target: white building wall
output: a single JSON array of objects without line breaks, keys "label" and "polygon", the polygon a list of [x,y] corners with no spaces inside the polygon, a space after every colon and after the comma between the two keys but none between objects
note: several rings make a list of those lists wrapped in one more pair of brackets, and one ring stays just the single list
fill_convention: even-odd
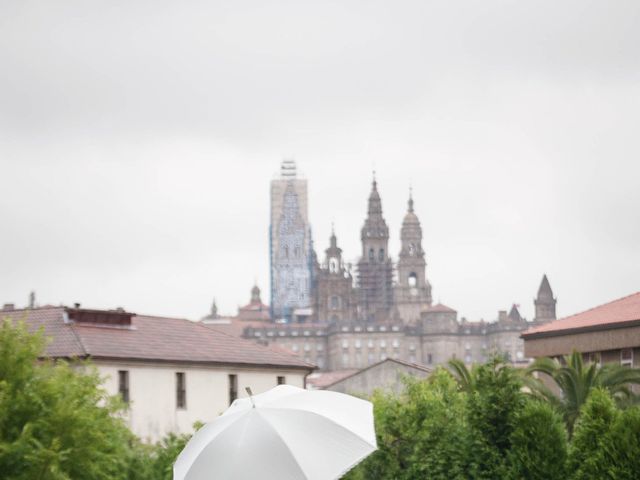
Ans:
[{"label": "white building wall", "polygon": [[[236,374],[238,381],[238,397],[246,397],[245,387],[250,387],[254,394],[259,394],[277,385],[277,376],[284,376],[287,384],[303,388],[306,372],[297,370],[224,367],[211,367],[145,363],[127,363],[94,361],[100,373],[105,380],[104,385],[108,393],[114,395],[118,393],[118,370],[125,370],[129,372],[130,407],[126,417],[132,431],[143,440],[151,442],[157,441],[170,432],[181,433],[193,432],[193,423],[199,421],[205,423],[213,420],[229,406],[229,374]],[[184,372],[186,381],[186,409],[177,409],[176,372]]]}]

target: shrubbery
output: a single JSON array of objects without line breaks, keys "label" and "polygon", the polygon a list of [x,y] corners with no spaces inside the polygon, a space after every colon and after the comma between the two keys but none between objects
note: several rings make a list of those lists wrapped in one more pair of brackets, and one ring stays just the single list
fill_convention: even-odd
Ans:
[{"label": "shrubbery", "polygon": [[89,363],[72,366],[62,361],[55,362],[38,360],[44,348],[45,340],[42,334],[30,334],[23,325],[5,321],[0,324],[0,477],[14,480],[170,480],[172,476],[172,464],[190,436],[171,435],[155,446],[143,445],[129,430],[119,414],[126,408],[118,397],[108,396],[101,386],[102,381],[97,372]]},{"label": "shrubbery", "polygon": [[[407,380],[405,392],[399,396],[377,392],[373,398],[379,450],[346,475],[351,480],[386,479],[490,479],[529,480],[636,479],[640,470],[640,407],[623,379],[633,383],[638,377],[638,370],[621,371],[609,366],[602,373],[574,356],[565,366],[548,362],[541,364],[567,395],[553,397],[550,391],[499,359],[468,369],[460,362],[453,362],[451,371],[439,367],[427,380]],[[72,368],[67,362],[38,361],[44,346],[43,335],[27,333],[26,327],[5,322],[0,325],[0,471],[3,478],[22,480],[171,480],[173,462],[188,440],[190,435],[170,435],[155,445],[145,445],[132,435],[120,415],[125,406],[119,399],[105,394],[97,371],[87,363]]]},{"label": "shrubbery", "polygon": [[[497,358],[469,371],[459,362],[454,362],[451,374],[443,368],[437,369],[429,379],[419,381],[407,379],[407,388],[400,397],[377,392],[373,398],[379,450],[348,474],[349,480],[380,479],[486,479],[537,480],[628,479],[637,478],[640,470],[640,406],[633,406],[634,401],[620,403],[615,392],[601,386],[589,385],[577,415],[566,416],[566,404],[529,393],[525,385],[532,386],[532,379]],[[573,437],[569,439],[569,427],[573,427]]]}]

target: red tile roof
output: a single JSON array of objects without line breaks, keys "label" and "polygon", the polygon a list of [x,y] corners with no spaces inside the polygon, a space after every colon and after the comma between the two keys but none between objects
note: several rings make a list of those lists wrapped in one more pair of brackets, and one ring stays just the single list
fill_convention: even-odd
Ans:
[{"label": "red tile roof", "polygon": [[0,316],[9,317],[15,320],[23,319],[31,329],[43,328],[46,336],[52,338],[46,348],[46,355],[53,357],[83,357],[171,362],[247,365],[260,367],[273,366],[312,370],[314,366],[304,362],[294,355],[275,351],[250,341],[226,334],[185,319],[134,315],[129,326],[108,326],[68,321],[65,307],[50,307],[27,310],[17,310],[6,312],[0,312]]},{"label": "red tile roof", "polygon": [[542,336],[558,334],[558,335],[571,333],[577,330],[599,330],[624,326],[630,322],[640,321],[640,291],[633,294],[573,315],[528,330],[521,335],[525,338],[539,335]]}]

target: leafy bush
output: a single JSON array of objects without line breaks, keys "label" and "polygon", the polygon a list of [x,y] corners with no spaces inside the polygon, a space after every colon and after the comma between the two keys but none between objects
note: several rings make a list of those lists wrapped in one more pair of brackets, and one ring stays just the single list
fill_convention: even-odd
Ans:
[{"label": "leafy bush", "polygon": [[592,390],[579,415],[576,424],[568,459],[568,468],[571,480],[583,480],[607,478],[608,464],[606,454],[607,445],[611,438],[610,430],[612,425],[618,418],[620,414],[610,394],[602,388],[597,388]]},{"label": "leafy bush", "polygon": [[511,447],[508,454],[510,469],[509,477],[514,480],[522,479],[533,480],[561,480],[566,478],[565,466],[567,455],[567,433],[561,415],[548,404],[533,400],[530,400],[516,416],[514,429],[511,435]]},{"label": "leafy bush", "polygon": [[66,362],[37,361],[44,348],[43,334],[30,334],[24,325],[3,321],[0,327],[0,470],[5,478],[46,480],[73,479],[101,480],[126,478],[128,448],[135,439],[118,415],[124,406],[118,399],[108,396],[101,386],[102,381],[94,368],[86,363],[75,369]]}]

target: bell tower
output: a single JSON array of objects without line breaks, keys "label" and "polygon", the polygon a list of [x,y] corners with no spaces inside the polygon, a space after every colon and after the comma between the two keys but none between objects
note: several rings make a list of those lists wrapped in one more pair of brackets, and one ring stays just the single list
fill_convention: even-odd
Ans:
[{"label": "bell tower", "polygon": [[534,299],[535,313],[534,321],[539,322],[544,322],[551,321],[556,319],[556,306],[557,300],[554,296],[548,280],[546,274],[544,274],[538,292],[536,299]]},{"label": "bell tower", "polygon": [[314,313],[317,321],[323,322],[336,323],[355,320],[355,301],[353,287],[353,280],[350,270],[350,266],[344,264],[342,256],[342,249],[338,247],[336,235],[332,228],[329,247],[325,251],[325,258],[317,273],[315,294],[316,293]]},{"label": "bell tower", "polygon": [[419,320],[421,312],[432,304],[431,286],[426,277],[426,266],[425,253],[422,247],[422,229],[418,218],[414,211],[414,202],[410,191],[407,212],[404,217],[400,233],[401,247],[397,268],[398,274],[398,282],[395,289],[395,294],[398,313],[404,323],[414,323]]},{"label": "bell tower", "polygon": [[393,266],[388,254],[389,229],[382,215],[381,199],[377,189],[377,183],[374,177],[368,203],[368,213],[361,231],[362,255],[358,263],[358,298],[359,318],[369,322],[387,320],[393,305]]}]

